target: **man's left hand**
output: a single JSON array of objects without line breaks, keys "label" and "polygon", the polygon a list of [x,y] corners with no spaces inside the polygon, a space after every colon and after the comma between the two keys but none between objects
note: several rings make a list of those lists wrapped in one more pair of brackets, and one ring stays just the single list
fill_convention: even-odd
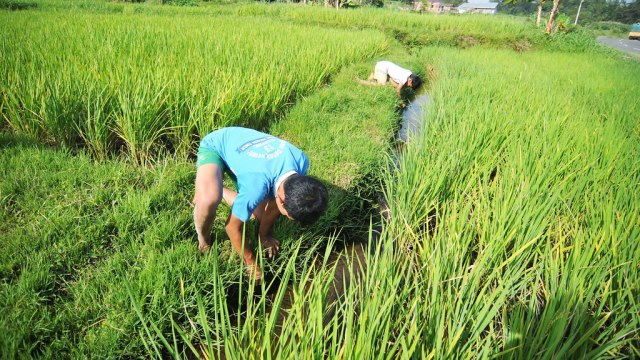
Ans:
[{"label": "man's left hand", "polygon": [[268,258],[270,259],[279,253],[280,247],[280,241],[275,238],[269,235],[265,236],[261,236],[260,239],[263,248],[267,249],[268,254]]}]

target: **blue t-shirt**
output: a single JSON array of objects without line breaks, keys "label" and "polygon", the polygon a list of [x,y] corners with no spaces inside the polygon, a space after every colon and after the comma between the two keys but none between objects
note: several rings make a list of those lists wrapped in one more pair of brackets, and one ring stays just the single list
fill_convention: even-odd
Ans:
[{"label": "blue t-shirt", "polygon": [[309,165],[308,157],[300,150],[291,144],[274,136],[251,129],[238,127],[227,127],[215,131],[205,136],[201,143],[201,147],[215,150],[220,156],[227,166],[237,179],[238,194],[232,206],[232,212],[236,217],[244,222],[248,221],[251,215],[260,202],[268,198],[276,198],[276,184],[281,177],[293,171],[301,175],[306,175]]}]

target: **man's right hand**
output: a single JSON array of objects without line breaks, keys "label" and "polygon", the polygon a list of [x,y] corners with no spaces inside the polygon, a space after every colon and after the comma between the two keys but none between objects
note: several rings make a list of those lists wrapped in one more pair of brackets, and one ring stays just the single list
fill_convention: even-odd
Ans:
[{"label": "man's right hand", "polygon": [[250,246],[250,239],[243,239],[242,227],[244,223],[232,213],[228,217],[225,227],[233,247],[237,254],[240,255],[244,263],[247,267],[247,273],[251,279],[254,275],[257,282],[262,277],[262,273],[257,263],[253,251]]},{"label": "man's right hand", "polygon": [[203,242],[199,242],[199,246],[198,247],[201,254],[205,254],[210,248],[211,247],[209,243]]}]

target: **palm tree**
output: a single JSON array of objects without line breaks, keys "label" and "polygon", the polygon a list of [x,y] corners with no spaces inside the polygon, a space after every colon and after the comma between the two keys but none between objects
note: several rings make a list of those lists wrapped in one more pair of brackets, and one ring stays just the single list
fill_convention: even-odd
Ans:
[{"label": "palm tree", "polygon": [[537,5],[538,5],[537,9],[536,26],[540,26],[542,10],[543,5],[546,3],[546,0],[537,0]]},{"label": "palm tree", "polygon": [[555,15],[556,17],[561,0],[553,0],[553,6],[550,15],[549,20],[546,27],[546,33],[548,34],[552,31]]}]

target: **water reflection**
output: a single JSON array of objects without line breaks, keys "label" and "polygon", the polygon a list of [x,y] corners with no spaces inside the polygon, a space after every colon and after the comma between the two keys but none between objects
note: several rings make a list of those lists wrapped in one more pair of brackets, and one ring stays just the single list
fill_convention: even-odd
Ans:
[{"label": "water reflection", "polygon": [[404,110],[402,116],[402,123],[396,139],[405,143],[409,142],[411,138],[418,135],[422,129],[422,121],[425,116],[426,118],[426,108],[431,102],[431,96],[427,93],[420,94],[417,94],[414,98]]}]

